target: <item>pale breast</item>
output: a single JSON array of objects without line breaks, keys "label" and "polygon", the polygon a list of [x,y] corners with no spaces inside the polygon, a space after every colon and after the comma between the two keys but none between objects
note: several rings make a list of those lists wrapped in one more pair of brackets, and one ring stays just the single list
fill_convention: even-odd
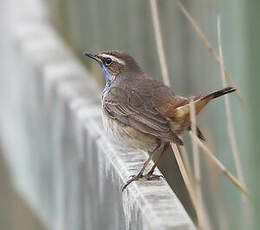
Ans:
[{"label": "pale breast", "polygon": [[116,120],[109,118],[103,108],[102,111],[102,115],[103,125],[106,132],[110,140],[115,144],[121,147],[131,149],[140,149],[146,151],[153,151],[156,146],[158,145],[157,139],[149,135],[144,134],[131,127],[127,126]]}]

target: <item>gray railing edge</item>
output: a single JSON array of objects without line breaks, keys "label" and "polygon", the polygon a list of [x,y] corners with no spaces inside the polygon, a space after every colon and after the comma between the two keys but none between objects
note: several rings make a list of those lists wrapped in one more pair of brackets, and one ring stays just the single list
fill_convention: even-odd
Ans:
[{"label": "gray railing edge", "polygon": [[[40,17],[36,15],[28,15],[29,11],[23,13],[13,21],[10,28],[13,47],[20,56],[21,60],[24,59],[28,66],[35,68],[38,72],[45,96],[45,100],[48,100],[48,94],[51,94],[50,90],[54,89],[62,98],[79,124],[79,129],[86,129],[86,132],[91,132],[96,133],[94,142],[98,151],[102,152],[103,158],[103,170],[105,174],[110,174],[120,182],[115,184],[115,189],[122,194],[125,216],[131,221],[131,213],[140,211],[146,225],[151,227],[146,229],[196,229],[176,196],[164,179],[157,181],[139,181],[130,185],[128,189],[122,193],[120,190],[122,185],[128,180],[130,175],[137,172],[143,162],[149,155],[141,151],[127,153],[112,146],[104,133],[101,123],[100,104],[96,103],[99,99],[99,94],[100,90],[88,71],[84,68],[62,40],[52,26],[45,17]],[[84,98],[80,93],[81,87],[83,90],[91,90],[93,98]],[[32,201],[29,193],[23,193],[27,200],[34,206],[38,206],[36,201]],[[78,156],[79,161],[84,160],[84,149],[81,150]],[[158,169],[155,173],[160,173]],[[43,219],[47,220],[46,215]]]}]

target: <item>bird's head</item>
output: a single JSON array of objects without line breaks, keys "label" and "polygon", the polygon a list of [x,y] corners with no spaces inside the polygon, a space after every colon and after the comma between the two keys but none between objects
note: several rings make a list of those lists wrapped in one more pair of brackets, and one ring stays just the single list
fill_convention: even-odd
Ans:
[{"label": "bird's head", "polygon": [[103,52],[95,54],[89,53],[83,53],[87,56],[93,59],[98,62],[104,73],[106,78],[106,81],[113,81],[116,77],[125,72],[134,72],[141,71],[140,67],[138,65],[132,57],[124,52],[112,50],[114,51],[111,51]]}]

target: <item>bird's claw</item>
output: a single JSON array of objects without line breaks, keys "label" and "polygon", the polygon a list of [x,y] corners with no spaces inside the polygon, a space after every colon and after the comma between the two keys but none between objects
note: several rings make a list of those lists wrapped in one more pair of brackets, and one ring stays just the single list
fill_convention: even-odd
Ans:
[{"label": "bird's claw", "polygon": [[137,175],[130,175],[129,178],[132,178],[130,179],[137,177]]},{"label": "bird's claw", "polygon": [[123,186],[122,191],[123,192],[129,184],[133,182],[134,181],[138,180],[144,176],[139,174],[137,175],[131,175],[130,177],[131,179],[127,181],[127,183]]},{"label": "bird's claw", "polygon": [[163,175],[158,175],[150,173],[149,173],[145,175],[139,175],[141,174],[135,175],[131,175],[130,177],[131,179],[127,181],[127,183],[123,186],[122,191],[123,192],[129,184],[130,184],[134,181],[136,181],[142,178],[145,178],[147,180],[154,180],[162,178],[164,178]]},{"label": "bird's claw", "polygon": [[143,177],[148,180],[154,180],[162,178],[164,178],[164,176],[162,175],[158,175],[149,173],[143,176]]}]

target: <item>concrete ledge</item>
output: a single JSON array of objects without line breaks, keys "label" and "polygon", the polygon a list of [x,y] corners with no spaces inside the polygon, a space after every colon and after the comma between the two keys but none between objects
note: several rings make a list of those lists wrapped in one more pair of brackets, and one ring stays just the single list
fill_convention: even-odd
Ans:
[{"label": "concrete ledge", "polygon": [[[19,20],[25,15],[25,20],[18,22],[14,18],[10,32],[10,48],[14,56],[10,62],[16,69],[12,76],[5,80],[11,91],[16,93],[11,104],[4,104],[6,112],[12,107],[17,107],[17,114],[6,113],[0,123],[4,123],[7,119],[13,122],[7,133],[7,126],[2,124],[3,129],[1,133],[7,135],[4,143],[10,168],[13,173],[14,183],[16,187],[50,229],[107,229],[163,230],[170,229],[194,229],[192,222],[174,193],[164,179],[156,181],[139,181],[131,184],[125,192],[121,192],[122,185],[127,181],[130,175],[137,173],[148,156],[146,152],[130,152],[126,150],[118,149],[110,144],[105,134],[101,123],[100,96],[100,91],[92,77],[72,54],[46,19],[44,15],[32,23],[26,20],[29,16],[30,9],[20,15]],[[15,133],[16,137],[15,147],[9,141]],[[11,3],[9,10],[17,10]],[[17,1],[13,0],[11,2],[26,2],[29,0]]]}]

